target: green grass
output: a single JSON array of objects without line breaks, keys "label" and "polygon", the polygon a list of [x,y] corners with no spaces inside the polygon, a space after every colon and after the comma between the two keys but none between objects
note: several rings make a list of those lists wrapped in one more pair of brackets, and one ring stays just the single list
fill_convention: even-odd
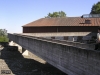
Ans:
[{"label": "green grass", "polygon": [[6,37],[8,36],[0,36],[0,42],[8,42],[10,40]]}]

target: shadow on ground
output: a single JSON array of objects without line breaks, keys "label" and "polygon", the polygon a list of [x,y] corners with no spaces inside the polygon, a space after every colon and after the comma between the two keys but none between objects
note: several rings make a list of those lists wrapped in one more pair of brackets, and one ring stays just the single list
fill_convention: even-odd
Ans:
[{"label": "shadow on ground", "polygon": [[[1,59],[4,60],[4,61],[7,65],[10,71],[11,69],[12,73],[11,75],[14,75],[12,74],[17,75],[67,75],[56,68],[47,63],[45,64],[40,63],[32,59],[28,58],[24,58],[20,52],[16,50],[15,51],[11,50],[8,50],[6,46],[5,49],[4,47],[1,51]],[[3,68],[4,71],[6,68]]]}]

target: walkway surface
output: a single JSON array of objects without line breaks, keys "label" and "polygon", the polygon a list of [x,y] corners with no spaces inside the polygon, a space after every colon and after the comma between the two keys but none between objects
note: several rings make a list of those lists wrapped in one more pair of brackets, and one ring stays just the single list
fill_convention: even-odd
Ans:
[{"label": "walkway surface", "polygon": [[[0,75],[67,75],[65,74],[59,70],[47,63],[40,63],[42,60],[34,55],[34,58],[32,58],[28,56],[29,57],[22,56],[22,54],[18,51],[11,51],[6,49],[8,48],[2,48],[4,49],[0,48]],[[38,60],[39,61],[36,60],[37,58]]]}]

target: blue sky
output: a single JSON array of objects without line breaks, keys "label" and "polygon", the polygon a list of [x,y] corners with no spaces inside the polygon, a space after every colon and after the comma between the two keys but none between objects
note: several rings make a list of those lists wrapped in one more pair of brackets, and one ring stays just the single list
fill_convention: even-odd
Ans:
[{"label": "blue sky", "polygon": [[41,18],[45,18],[43,17],[47,16],[47,15],[50,11],[51,13],[57,11],[64,11],[67,15],[69,17],[75,17],[80,16],[84,14],[89,14],[91,10],[93,4],[97,3],[99,1],[100,1],[100,0],[4,0],[0,0],[0,29],[7,29],[9,33],[22,33],[22,26],[26,24]]}]

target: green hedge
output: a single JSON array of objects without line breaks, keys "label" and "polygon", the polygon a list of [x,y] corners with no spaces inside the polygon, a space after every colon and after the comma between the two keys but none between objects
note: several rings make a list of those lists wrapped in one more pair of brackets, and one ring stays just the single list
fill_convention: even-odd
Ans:
[{"label": "green hedge", "polygon": [[0,36],[0,42],[8,42],[10,40],[6,37],[8,36]]}]

